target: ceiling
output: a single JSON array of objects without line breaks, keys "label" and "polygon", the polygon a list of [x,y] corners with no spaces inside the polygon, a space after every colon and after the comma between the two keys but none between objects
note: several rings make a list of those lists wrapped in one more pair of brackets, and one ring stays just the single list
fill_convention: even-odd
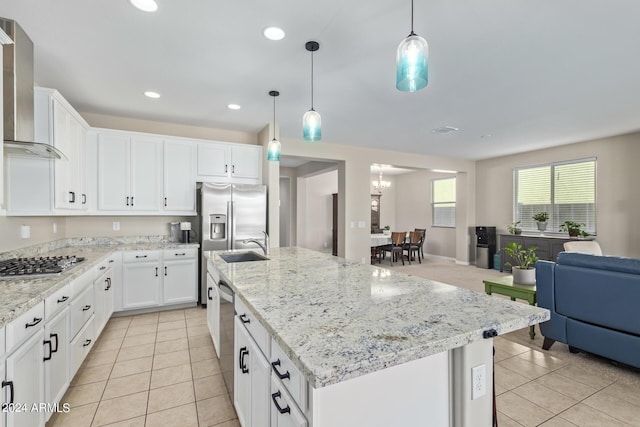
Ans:
[{"label": "ceiling", "polygon": [[[415,0],[415,31],[430,44],[430,72],[428,88],[412,94],[395,90],[395,53],[398,43],[410,32],[410,2],[385,0],[259,1],[158,0],[159,11],[149,14],[133,8],[127,0],[1,0],[0,16],[16,19],[35,43],[35,79],[39,85],[58,89],[78,111],[258,133],[272,118],[273,101],[267,91],[275,89],[282,92],[276,103],[282,141],[302,141],[301,117],[310,107],[310,54],[304,49],[305,41],[318,40],[321,49],[315,53],[315,109],[323,115],[323,141],[328,142],[469,159],[480,159],[640,130],[640,24],[640,2],[613,0],[510,1],[502,0]],[[280,41],[269,41],[261,35],[264,28],[273,24],[284,29],[287,37]],[[446,125],[460,130],[442,135],[431,131]],[[141,95],[148,89],[163,95],[155,101]],[[227,110],[227,103],[241,104],[242,110]]]}]

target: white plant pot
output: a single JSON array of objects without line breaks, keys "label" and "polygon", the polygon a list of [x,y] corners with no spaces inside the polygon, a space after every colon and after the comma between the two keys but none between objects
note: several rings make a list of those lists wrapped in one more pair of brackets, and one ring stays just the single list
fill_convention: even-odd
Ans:
[{"label": "white plant pot", "polygon": [[513,283],[524,285],[535,285],[536,281],[534,280],[536,279],[535,268],[526,269],[522,269],[518,267],[514,266],[513,268],[512,266]]},{"label": "white plant pot", "polygon": [[391,235],[391,231],[389,230],[385,230],[387,229],[383,230],[383,235],[387,236]]},{"label": "white plant pot", "polygon": [[537,226],[538,230],[542,232],[546,230],[547,226],[547,222],[537,222]]}]

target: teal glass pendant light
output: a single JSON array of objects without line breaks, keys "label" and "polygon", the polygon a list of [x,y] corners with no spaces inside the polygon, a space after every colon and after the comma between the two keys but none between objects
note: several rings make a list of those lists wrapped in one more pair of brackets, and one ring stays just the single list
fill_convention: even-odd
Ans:
[{"label": "teal glass pendant light", "polygon": [[312,142],[321,140],[321,117],[319,113],[313,109],[313,53],[319,49],[319,43],[315,41],[309,41],[304,45],[307,51],[311,52],[311,109],[304,114],[303,119],[303,134],[304,140]]},{"label": "teal glass pendant light", "polygon": [[428,82],[428,45],[425,39],[415,34],[413,30],[414,11],[413,0],[411,2],[411,32],[400,44],[397,49],[396,72],[396,88],[401,91],[414,92],[426,87]]},{"label": "teal glass pendant light", "polygon": [[275,105],[276,97],[279,96],[279,92],[274,90],[269,92],[269,95],[273,97],[273,139],[269,142],[267,152],[267,160],[279,162],[280,160],[281,148],[281,144],[275,136],[276,132],[276,107]]}]

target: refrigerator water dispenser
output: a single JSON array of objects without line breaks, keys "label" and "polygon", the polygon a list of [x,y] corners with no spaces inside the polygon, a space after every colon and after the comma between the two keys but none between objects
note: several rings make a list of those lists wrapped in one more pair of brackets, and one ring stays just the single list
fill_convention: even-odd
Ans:
[{"label": "refrigerator water dispenser", "polygon": [[226,215],[218,214],[209,214],[210,220],[210,240],[217,239],[226,239]]}]

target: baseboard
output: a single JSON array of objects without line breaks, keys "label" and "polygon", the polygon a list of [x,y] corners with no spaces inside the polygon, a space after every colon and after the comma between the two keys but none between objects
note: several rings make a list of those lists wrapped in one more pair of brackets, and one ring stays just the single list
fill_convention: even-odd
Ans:
[{"label": "baseboard", "polygon": [[458,265],[463,265],[467,266],[475,264],[467,261],[460,261],[455,258],[451,257],[444,256],[427,253],[425,253],[425,256],[430,256],[428,257],[436,258],[453,262]]}]

